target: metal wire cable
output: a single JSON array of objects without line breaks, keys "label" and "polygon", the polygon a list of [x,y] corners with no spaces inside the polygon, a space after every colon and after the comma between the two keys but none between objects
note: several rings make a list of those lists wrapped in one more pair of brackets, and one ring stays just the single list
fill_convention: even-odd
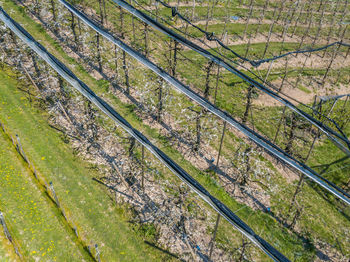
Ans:
[{"label": "metal wire cable", "polygon": [[[350,142],[343,132],[340,134],[336,132],[332,129],[323,123],[307,113],[295,106],[289,101],[287,99],[283,98],[277,93],[271,90],[264,85],[258,82],[238,69],[229,64],[218,57],[178,34],[161,24],[156,21],[150,17],[146,14],[138,10],[123,0],[111,0],[125,9],[130,13],[142,20],[144,22],[150,25],[164,34],[172,38],[195,51],[208,59],[212,60],[212,61],[238,76],[246,82],[264,92],[276,100],[288,107],[296,113],[317,127],[340,149],[346,154],[350,155]],[[347,146],[346,146],[341,142],[338,139],[342,140]]]},{"label": "metal wire cable", "polygon": [[[211,48],[206,42],[187,33],[176,27],[167,21],[167,20],[160,16],[155,14],[148,10],[143,6],[136,0],[131,0],[134,2],[141,8],[145,11],[159,19],[160,19],[169,26],[173,29],[189,37],[198,41],[204,45],[209,48],[215,53],[224,58],[228,61],[241,67],[245,70],[250,73],[254,76],[259,80],[263,82],[273,89],[287,98],[311,110],[316,114],[320,116],[334,124],[336,128],[343,136],[343,137],[347,137],[336,121],[332,119],[328,116],[323,114],[323,113],[316,110],[312,107],[292,97],[280,90],[271,83],[267,81],[264,80],[260,74],[260,76],[242,64],[235,61],[220,52],[216,51],[216,50]],[[192,62],[197,65],[199,67],[203,66],[198,63]],[[112,1],[114,0],[109,0],[111,1],[116,5],[114,6],[119,6]]]}]

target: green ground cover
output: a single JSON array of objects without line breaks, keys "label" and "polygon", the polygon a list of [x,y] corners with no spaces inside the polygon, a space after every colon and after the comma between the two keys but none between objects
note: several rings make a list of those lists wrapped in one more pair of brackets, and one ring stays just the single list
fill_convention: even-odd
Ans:
[{"label": "green ground cover", "polygon": [[[219,21],[225,21],[227,15],[240,17],[242,19],[248,19],[250,10],[248,8],[219,6],[215,6],[212,13],[213,18]],[[204,6],[195,6],[195,19],[201,20],[205,20],[207,17],[208,7]],[[178,9],[181,14],[184,14],[187,18],[191,18],[192,14],[192,6],[187,7],[181,6]],[[168,19],[172,19],[171,10],[166,8],[162,8],[159,10],[159,14],[163,17]],[[253,19],[261,19],[262,11],[254,8],[250,18]],[[267,10],[264,14],[264,19],[274,19],[274,10]],[[281,11],[280,21],[284,21],[291,14],[286,11]],[[323,22],[331,22],[333,16],[329,14],[323,16]],[[313,15],[313,20],[316,24],[322,16],[318,13]],[[308,18],[308,14],[304,13],[300,15],[300,22]],[[342,15],[338,14],[334,18],[340,19]],[[299,13],[294,16],[294,19],[299,16]],[[209,13],[211,15],[211,7]]]},{"label": "green ground cover", "polygon": [[10,232],[13,238],[19,246],[21,254],[25,259],[30,260],[40,259],[45,261],[49,260],[53,261],[62,260],[79,261],[84,260],[91,261],[88,255],[75,240],[74,236],[65,225],[59,213],[55,209],[33,179],[32,175],[23,161],[16,152],[13,146],[7,138],[1,132],[0,139],[0,206],[6,220]]},{"label": "green ground cover", "polygon": [[20,261],[16,254],[15,255],[15,251],[12,245],[9,241],[5,236],[2,228],[0,226],[0,261],[3,262],[15,262]]}]

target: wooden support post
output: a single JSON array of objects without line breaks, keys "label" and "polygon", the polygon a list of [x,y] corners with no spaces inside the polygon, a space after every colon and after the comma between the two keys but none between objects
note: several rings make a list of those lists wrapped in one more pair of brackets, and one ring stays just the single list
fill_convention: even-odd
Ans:
[{"label": "wooden support post", "polygon": [[347,58],[350,52],[350,47],[348,47],[345,57],[345,60]]},{"label": "wooden support post", "polygon": [[213,248],[214,248],[215,240],[217,232],[218,226],[220,221],[221,215],[218,213],[216,222],[213,234],[213,236],[209,244],[210,249],[209,254],[209,258],[213,257],[212,256]]}]

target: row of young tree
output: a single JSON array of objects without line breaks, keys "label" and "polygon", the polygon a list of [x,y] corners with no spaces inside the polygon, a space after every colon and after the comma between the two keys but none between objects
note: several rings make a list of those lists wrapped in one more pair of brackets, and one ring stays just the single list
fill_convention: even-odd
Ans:
[{"label": "row of young tree", "polygon": [[[201,29],[215,33],[217,39],[224,43],[235,52],[248,59],[256,61],[280,55],[290,51],[301,50],[312,50],[338,41],[349,45],[349,35],[347,19],[348,15],[348,1],[321,1],[316,3],[312,1],[271,1],[267,0],[263,3],[256,1],[240,2],[239,4],[228,1],[222,4],[218,1],[193,3],[178,1],[170,4],[175,8],[179,8],[180,12],[194,23],[205,24]],[[258,74],[263,82],[279,92],[289,93],[291,88],[296,89],[302,89],[317,95],[344,93],[344,89],[350,82],[347,65],[349,62],[350,46],[335,45],[318,51],[303,54],[297,53],[275,60],[261,64],[252,71]],[[230,61],[233,57],[231,52],[217,44],[215,39],[207,39],[207,36],[196,30],[197,34],[187,29],[192,26],[176,17],[173,22],[182,22],[177,28],[183,31],[185,37],[193,37],[208,48],[217,47],[218,53]],[[154,16],[164,20],[169,19],[169,11],[165,12],[159,10],[160,0],[140,2],[155,6]],[[243,64],[249,68],[251,64],[247,62]],[[241,18],[232,15],[238,12]],[[139,8],[136,2],[130,2]],[[266,26],[261,28],[263,20]],[[212,28],[208,28],[209,24],[213,24]],[[202,12],[206,8],[206,15]],[[241,33],[240,28],[245,28]],[[299,100],[298,96],[293,98]],[[245,62],[239,59],[238,62]],[[249,32],[249,27],[253,33]]]},{"label": "row of young tree", "polygon": [[[89,30],[65,10],[60,10],[62,22],[54,21],[53,27],[58,24],[61,32],[61,37],[71,44],[73,50],[80,50],[79,55],[83,56],[84,61],[92,66],[109,80],[120,88],[141,107],[140,115],[148,112],[148,116],[162,124],[169,132],[190,146],[189,152],[197,153],[201,147],[206,148],[214,143],[218,144],[222,134],[220,128],[217,127],[217,120],[204,110],[192,105],[181,96],[173,92],[169,86],[162,80],[143,68],[139,71],[136,63],[123,51],[118,51],[116,47],[105,41]],[[279,117],[271,113],[268,108],[264,111],[260,108],[255,107],[253,103],[254,99],[258,94],[251,86],[247,85],[247,91],[241,88],[239,94],[230,105],[240,108],[240,112],[229,110],[235,115],[241,115],[242,122],[250,125],[266,135],[275,143],[279,144],[288,153],[305,162],[312,156],[312,151],[317,142],[321,138],[321,134],[297,115],[286,108],[279,108]],[[118,18],[117,22],[103,12],[105,4],[100,1],[97,6],[102,15],[93,17],[111,30],[116,30],[108,21],[114,21],[117,25],[120,37],[132,45],[143,40],[145,44],[138,47],[149,59],[160,62],[164,56],[169,74],[180,77],[182,72],[176,73],[177,65],[186,60],[185,58],[179,60],[180,46],[173,40],[165,39],[164,42],[176,48],[165,51],[163,57],[154,51],[157,47],[153,48],[155,44],[148,41],[146,36],[150,37],[151,32],[144,24],[129,16],[119,7],[119,14],[114,14]],[[347,97],[345,101],[334,100],[329,103],[315,101],[311,113],[323,121],[327,121],[326,117],[333,113],[338,116],[346,114],[348,108]],[[220,85],[220,74],[212,75],[211,71],[214,67],[214,63],[208,63],[203,74],[205,86],[204,90],[200,90],[205,98],[216,100],[218,90],[225,88]],[[55,17],[55,6],[52,1],[48,6],[47,13]],[[137,34],[134,28],[141,28],[137,25],[144,25],[144,31]],[[340,126],[344,128],[348,120],[339,117],[338,120],[343,121]],[[210,159],[220,159],[220,153],[210,155]],[[175,144],[180,148],[181,143],[173,139]],[[145,51],[147,45],[153,52]],[[209,151],[216,152],[215,146]],[[189,83],[194,88],[202,88]],[[158,43],[158,48],[165,46]],[[323,116],[314,113],[322,112]],[[271,130],[271,125],[276,130]],[[253,112],[257,112],[255,118]],[[214,81],[215,86],[211,87]],[[189,66],[194,64],[189,62]],[[240,97],[242,101],[237,101]],[[264,118],[260,119],[263,114]],[[240,83],[240,87],[244,84]]]},{"label": "row of young tree", "polygon": [[[250,187],[249,183],[255,176],[264,177],[270,171],[264,167],[264,163],[259,163],[264,171],[257,172],[257,156],[260,152],[248,146],[237,147],[237,154],[231,159],[227,153],[222,156],[221,152],[226,144],[222,143],[227,127],[220,128],[216,119],[211,114],[187,101],[184,97],[174,92],[168,84],[149,71],[139,66],[128,54],[112,45],[83,24],[56,2],[49,1],[40,3],[37,14],[45,24],[67,48],[79,56],[82,62],[111,83],[111,91],[117,94],[121,90],[130,101],[134,101],[138,107],[138,114],[144,119],[148,120],[152,126],[162,124],[161,130],[166,130],[172,138],[171,142],[179,150],[185,144],[192,156],[209,150],[212,154],[207,154],[210,161],[215,162],[217,168],[231,164],[231,169],[227,168],[227,172],[234,182],[242,187]],[[279,116],[274,115],[269,120],[267,112],[254,106],[253,102],[259,94],[250,86],[239,82],[233,86],[238,90],[229,101],[216,99],[227,95],[226,90],[227,75],[213,64],[201,61],[205,72],[194,72],[198,77],[196,81],[189,76],[191,81],[187,83],[219,106],[224,106],[225,102],[238,108],[231,109],[230,113],[241,118],[243,122],[255,129],[268,135],[272,140],[281,145],[288,152],[306,161],[310,158],[314,146],[320,138],[320,134],[294,114],[285,108],[279,108]],[[93,15],[95,19],[110,29],[115,31],[118,36],[141,52],[150,59],[162,65],[172,75],[184,80],[184,73],[198,63],[190,59],[184,49],[175,41],[161,38],[147,26],[131,17],[121,9],[115,13],[116,21],[104,13],[103,2],[99,2],[101,16]],[[290,227],[294,227],[297,219],[301,213],[301,209],[295,200],[303,183],[303,178],[301,178],[292,201],[289,219]],[[347,109],[346,102],[340,107],[330,106],[321,104],[325,114],[336,111],[345,113]],[[27,6],[34,10],[39,3],[28,2]],[[275,133],[264,129],[270,125],[276,126]],[[131,153],[135,143],[131,139],[129,150]],[[152,42],[151,39],[157,39],[161,43]],[[305,150],[305,144],[310,147]],[[260,120],[261,115],[266,117]],[[117,24],[117,28],[111,27]],[[144,28],[141,31],[135,29]]]},{"label": "row of young tree", "polygon": [[[199,70],[193,70],[194,61],[188,63],[188,58],[180,52],[181,46],[174,40],[165,39],[163,44],[153,43],[147,39],[155,36],[150,37],[151,32],[146,25],[129,16],[121,9],[117,21],[111,17],[103,13],[104,5],[101,1],[100,10],[104,15],[95,18],[100,19],[102,23],[108,24],[105,17],[109,17],[110,23],[115,25],[119,25],[118,31],[123,39],[136,47],[152,60],[158,62],[165,67],[171,75],[180,77],[191,86],[202,92],[204,97],[209,99],[215,104],[218,98],[222,100],[222,104],[237,105],[234,110],[230,107],[224,108],[234,115],[240,117],[245,124],[249,118],[249,112],[254,110],[253,101],[260,95],[249,85],[241,84],[239,80],[235,80],[232,84],[235,86],[240,85],[238,94],[229,90],[232,95],[232,99],[228,98],[226,93],[227,89],[233,89],[224,82],[228,75],[220,76],[220,69],[212,63],[201,63]],[[89,50],[93,50],[95,64],[99,71],[103,71],[103,65],[107,67],[104,73],[108,73],[108,63],[115,61],[112,68],[114,71],[112,77],[119,80],[120,84],[124,84],[126,93],[130,93],[130,73],[133,62],[127,61],[128,55],[123,51],[116,57],[111,57],[109,44],[102,40],[96,34],[96,44],[92,46]],[[163,88],[155,88],[155,94],[152,99],[152,107],[157,108],[157,118],[160,119],[163,110],[166,105],[163,101]],[[72,17],[70,24],[76,48],[79,46],[77,33],[75,27],[79,26]],[[300,75],[296,78],[294,85],[299,85],[302,78]],[[282,78],[282,84],[286,85],[287,81],[286,73]],[[203,112],[198,112],[195,119],[199,119],[204,115]],[[144,27],[144,32],[139,30],[135,34],[135,27],[140,28]],[[188,75],[191,70],[195,72],[196,76]],[[156,80],[157,85],[163,82],[160,80]],[[314,113],[310,108],[306,108],[310,112]],[[90,44],[94,43],[91,40],[87,40]],[[185,76],[189,77],[189,81],[186,81]],[[195,136],[197,141],[200,133]],[[127,24],[125,20],[133,22]],[[266,133],[271,139],[274,137]],[[105,47],[101,46],[101,40]],[[197,125],[195,129],[200,130]],[[160,39],[158,34],[156,39]],[[270,120],[272,124],[275,121]],[[259,107],[257,110],[262,111]],[[251,122],[255,121],[250,118]],[[345,105],[342,110],[345,110]],[[146,51],[149,49],[153,51]],[[279,91],[282,91],[280,87]],[[340,123],[345,125],[346,123]]]},{"label": "row of young tree", "polygon": [[[149,153],[124,131],[114,126],[92,106],[90,102],[83,98],[76,92],[53,70],[32,51],[27,47],[8,29],[1,27],[1,67],[11,68],[16,73],[18,78],[27,83],[27,90],[23,90],[32,104],[46,110],[50,113],[49,124],[63,135],[63,139],[72,142],[75,152],[81,155],[92,163],[92,167],[97,168],[105,176],[94,180],[110,188],[111,195],[115,197],[115,202],[120,206],[127,207],[132,210],[133,222],[137,230],[147,238],[151,236],[151,240],[165,248],[177,253],[181,258],[195,260],[199,257],[210,257],[219,261],[225,261],[237,258],[240,262],[251,258],[252,253],[260,257],[258,249],[249,243],[240,233],[226,230],[232,226],[223,221],[220,225],[224,230],[217,237],[221,240],[219,247],[214,248],[214,239],[208,231],[208,226],[212,227],[209,231],[214,231],[215,214],[186,187],[170,175],[168,171],[153,155]],[[103,259],[104,255],[102,246],[99,255]],[[232,239],[243,239],[233,243]],[[215,226],[215,236],[219,227]]]}]

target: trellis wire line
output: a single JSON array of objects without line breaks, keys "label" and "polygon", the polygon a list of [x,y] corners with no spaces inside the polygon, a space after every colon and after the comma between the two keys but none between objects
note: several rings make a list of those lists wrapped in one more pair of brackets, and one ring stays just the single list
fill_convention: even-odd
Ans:
[{"label": "trellis wire line", "polygon": [[177,16],[182,20],[189,24],[193,27],[200,31],[205,35],[207,40],[212,41],[216,41],[220,46],[229,51],[236,56],[242,60],[250,63],[252,66],[257,67],[261,65],[263,63],[273,61],[284,57],[289,55],[296,54],[307,53],[311,53],[323,50],[335,45],[350,47],[350,44],[339,41],[317,48],[313,48],[300,50],[291,51],[280,55],[269,58],[258,60],[253,60],[243,57],[223,43],[220,39],[215,36],[214,32],[209,32],[205,30],[202,29],[194,24],[187,18],[180,13],[178,11],[177,7],[171,6],[167,4],[160,0],[154,0],[160,3],[167,8],[171,9],[172,15],[173,17]]},{"label": "trellis wire line", "polygon": [[308,166],[294,158],[273,143],[254,131],[239,122],[226,112],[218,108],[207,100],[196,93],[177,79],[171,76],[149,60],[143,55],[136,51],[114,36],[104,30],[98,25],[94,23],[83,13],[64,0],[57,0],[61,3],[91,28],[113,43],[143,64],[161,77],[173,86],[179,91],[203,107],[231,125],[231,126],[240,131],[257,144],[264,148],[268,152],[281,160],[287,164],[302,172],[303,173],[315,182],[327,190],[346,203],[350,205],[350,195],[334,184],[321,176]]},{"label": "trellis wire line", "polygon": [[[350,142],[346,136],[342,131],[341,133],[342,135],[336,132],[328,126],[323,123],[307,113],[295,106],[289,101],[287,99],[283,98],[277,93],[271,90],[264,85],[256,81],[238,69],[227,63],[218,57],[212,54],[194,43],[179,35],[170,29],[159,23],[150,17],[146,14],[138,10],[123,0],[111,0],[125,9],[130,13],[142,20],[144,22],[150,25],[159,31],[188,47],[210,60],[223,67],[227,70],[233,73],[242,79],[246,82],[264,92],[276,100],[285,105],[305,119],[320,129],[337,147],[350,156]],[[337,139],[341,139],[345,144],[346,142],[347,147],[342,143]]]},{"label": "trellis wire line", "polygon": [[171,171],[194,191],[206,202],[211,206],[231,224],[254,243],[258,247],[271,258],[275,261],[289,261],[288,259],[258,235],[236,215],[226,206],[213,196],[200,184],[194,179],[184,170],[164,153],[148,140],[144,135],[134,128],[122,117],[106,102],[95,94],[91,89],[76,76],[60,61],[51,54],[26,31],[16,22],[0,7],[0,19],[25,43],[53,68],[58,73],[78,91],[101,110],[120,127],[121,127],[150,151],[155,156]]},{"label": "trellis wire line", "polygon": [[[241,67],[245,70],[246,70],[253,75],[259,80],[263,82],[273,89],[287,98],[311,110],[316,114],[321,116],[326,120],[334,124],[338,131],[345,137],[347,137],[346,135],[335,120],[330,118],[329,116],[325,115],[321,112],[317,111],[315,108],[308,105],[290,96],[282,91],[278,88],[273,85],[269,82],[263,79],[254,72],[242,64],[239,63],[233,60],[220,52],[219,52],[214,49],[212,51],[226,59],[234,64],[235,64]],[[200,42],[204,45],[210,48],[212,48],[205,43],[205,42],[200,39],[192,37],[192,36],[180,30],[176,27],[171,24],[162,17],[157,15],[155,15],[156,17],[160,19],[173,29],[190,37]],[[153,15],[155,14],[146,9],[135,0],[133,0],[137,5],[145,11]],[[199,63],[194,61],[190,61],[194,64],[200,68],[203,66]],[[181,55],[186,58],[180,51],[178,54]]]},{"label": "trellis wire line", "polygon": [[[334,124],[338,131],[345,137],[347,137],[346,136],[342,129],[340,128],[338,123],[334,120],[323,114],[323,113],[316,110],[312,107],[290,96],[279,89],[269,82],[265,80],[250,69],[234,60],[233,60],[224,54],[219,51],[212,49],[213,52],[224,58],[228,61],[241,67],[245,70],[252,74],[254,76],[259,80],[263,82],[276,91],[278,91],[278,93],[283,95],[289,99],[313,111],[313,113],[317,114],[323,117]],[[187,33],[183,31],[171,24],[166,20],[162,17],[153,13],[147,9],[137,2],[137,0],[131,0],[134,2],[141,8],[145,11],[155,16],[155,17],[160,19],[170,27],[175,30],[185,35],[198,41],[202,44],[209,48],[211,48],[206,42]],[[191,61],[199,67],[203,66],[197,62]],[[117,7],[118,5],[114,3]]]},{"label": "trellis wire line", "polygon": [[[337,129],[343,136],[343,137],[347,137],[346,135],[336,122],[332,119],[327,116],[326,116],[321,112],[319,112],[312,107],[311,107],[281,91],[270,83],[265,80],[263,80],[261,76],[259,76],[251,70],[243,65],[231,59],[225,55],[220,52],[219,52],[214,49],[213,51],[217,54],[221,56],[234,64],[238,65],[252,74],[259,80],[263,82],[265,84],[272,88],[276,91],[278,91],[278,93],[283,95],[289,99],[294,101],[313,111],[315,113],[323,117],[334,124]],[[167,22],[163,17],[156,15],[155,16],[160,19],[164,22],[169,26],[177,31],[186,35],[196,40],[197,40],[206,46],[210,48],[212,48],[205,43],[205,42],[200,39],[194,37],[180,30],[176,27]],[[155,15],[153,13],[146,9],[140,4],[135,0],[131,0],[134,2],[141,8],[147,12],[153,15]]]},{"label": "trellis wire line", "polygon": [[323,175],[335,172],[343,169],[347,167],[350,167],[350,164],[343,166],[333,170],[326,172],[323,173]]},{"label": "trellis wire line", "polygon": [[333,100],[333,99],[337,100],[342,98],[345,97],[350,97],[350,94],[344,94],[344,95],[328,96],[319,96],[319,99],[323,101]]}]

